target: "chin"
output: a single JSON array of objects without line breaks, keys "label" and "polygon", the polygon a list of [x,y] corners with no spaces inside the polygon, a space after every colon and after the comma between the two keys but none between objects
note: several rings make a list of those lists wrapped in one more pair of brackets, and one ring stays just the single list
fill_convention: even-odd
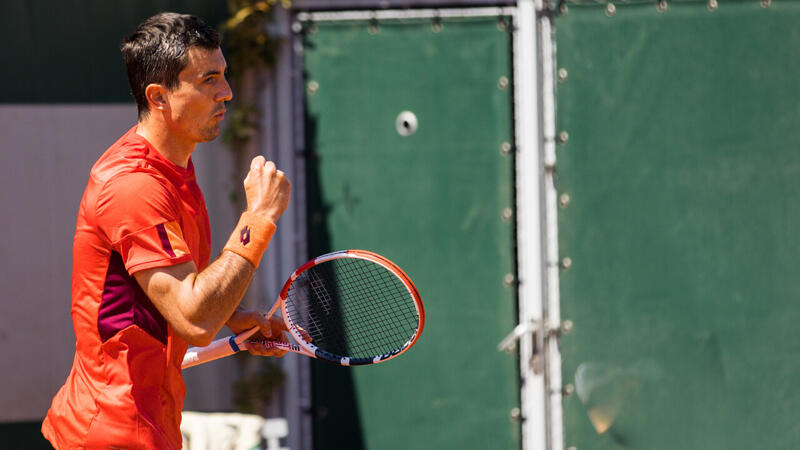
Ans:
[{"label": "chin", "polygon": [[208,142],[213,140],[219,136],[220,132],[220,128],[217,126],[210,130],[205,130],[205,131],[201,133],[200,137],[199,142]]}]

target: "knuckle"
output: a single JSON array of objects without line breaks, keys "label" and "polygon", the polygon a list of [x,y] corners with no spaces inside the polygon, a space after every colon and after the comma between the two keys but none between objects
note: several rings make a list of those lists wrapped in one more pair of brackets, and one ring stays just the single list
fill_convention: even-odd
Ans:
[{"label": "knuckle", "polygon": [[264,162],[265,164],[265,159],[262,155],[257,155],[251,162],[251,169],[257,170],[264,166]]}]

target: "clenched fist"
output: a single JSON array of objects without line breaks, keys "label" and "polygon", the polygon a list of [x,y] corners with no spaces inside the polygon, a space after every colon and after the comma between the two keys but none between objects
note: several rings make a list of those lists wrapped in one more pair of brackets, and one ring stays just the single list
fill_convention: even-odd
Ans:
[{"label": "clenched fist", "polygon": [[247,202],[247,211],[263,216],[275,224],[288,206],[290,195],[291,185],[283,172],[277,169],[273,161],[266,161],[264,157],[259,155],[252,160],[250,170],[244,181],[244,185]]}]

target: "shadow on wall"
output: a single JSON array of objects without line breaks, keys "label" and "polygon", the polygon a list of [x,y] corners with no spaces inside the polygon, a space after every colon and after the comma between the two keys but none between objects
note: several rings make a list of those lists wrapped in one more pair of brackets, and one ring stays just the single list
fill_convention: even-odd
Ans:
[{"label": "shadow on wall", "polygon": [[[316,450],[345,448],[355,450],[364,449],[360,415],[351,370],[347,367],[342,367],[315,360],[312,364],[312,385],[313,399],[312,418],[314,426],[314,441]],[[339,249],[331,249],[330,234],[327,222],[330,205],[325,204],[321,186],[319,168],[319,154],[315,147],[318,124],[318,118],[306,114],[306,148],[305,153],[306,175],[306,192],[308,243],[310,258]],[[308,111],[307,104],[304,109]]]}]

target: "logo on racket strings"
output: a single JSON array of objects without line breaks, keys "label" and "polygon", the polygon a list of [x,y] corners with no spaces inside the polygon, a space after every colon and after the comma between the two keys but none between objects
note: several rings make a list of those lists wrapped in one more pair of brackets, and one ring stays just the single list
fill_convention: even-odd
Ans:
[{"label": "logo on racket strings", "polygon": [[240,241],[245,247],[250,241],[250,230],[249,226],[245,226],[240,232]]}]

